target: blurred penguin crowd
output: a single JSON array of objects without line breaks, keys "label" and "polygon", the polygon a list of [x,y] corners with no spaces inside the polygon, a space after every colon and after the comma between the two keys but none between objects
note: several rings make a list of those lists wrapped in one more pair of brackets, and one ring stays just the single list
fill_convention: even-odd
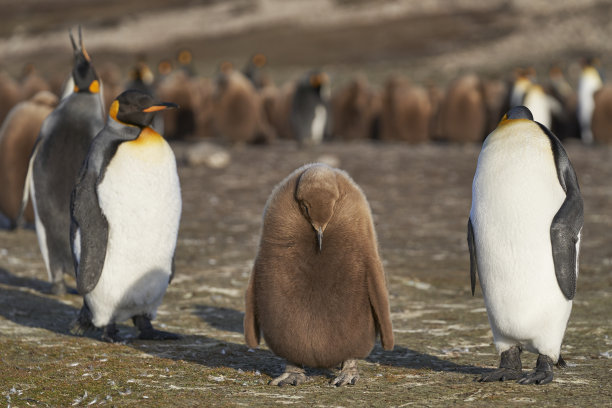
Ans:
[{"label": "blurred penguin crowd", "polygon": [[[533,112],[535,119],[551,129],[560,139],[575,138],[586,144],[612,142],[612,85],[606,85],[597,58],[586,58],[581,61],[582,72],[577,83],[569,83],[561,66],[552,66],[547,73],[537,72],[532,68],[518,68],[495,79],[482,78],[475,74],[465,74],[456,78],[445,87],[434,84],[418,84],[399,74],[389,75],[380,88],[372,85],[364,75],[357,75],[332,88],[333,78],[323,70],[315,69],[296,74],[296,79],[277,84],[267,69],[268,61],[264,54],[255,54],[245,59],[243,66],[236,66],[229,62],[220,62],[216,73],[209,76],[200,75],[189,50],[183,48],[173,58],[160,61],[155,67],[148,64],[145,57],[136,57],[127,77],[118,65],[92,59],[102,82],[104,103],[107,108],[115,97],[125,89],[140,89],[161,100],[172,101],[180,105],[180,110],[164,113],[164,136],[170,140],[208,139],[231,145],[250,143],[271,143],[278,139],[294,140],[303,147],[327,141],[372,140],[418,143],[430,141],[455,142],[481,142],[496,125],[507,110],[513,106],[525,105]],[[4,134],[26,125],[31,128],[28,139],[33,143],[37,135],[36,127],[70,89],[69,66],[61,76],[39,73],[34,65],[27,64],[19,79],[0,71],[0,119],[3,123],[0,140],[5,139]]]}]

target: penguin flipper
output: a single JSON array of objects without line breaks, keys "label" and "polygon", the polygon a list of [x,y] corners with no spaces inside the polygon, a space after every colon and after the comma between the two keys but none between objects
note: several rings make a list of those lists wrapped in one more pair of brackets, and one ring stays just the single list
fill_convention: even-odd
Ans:
[{"label": "penguin flipper", "polygon": [[367,269],[367,281],[369,298],[380,335],[382,345],[385,350],[392,350],[394,346],[394,339],[390,314],[390,309],[385,281],[384,271],[381,263],[379,259],[374,259],[369,262]]},{"label": "penguin flipper", "polygon": [[246,293],[245,300],[246,306],[245,304],[244,331],[245,339],[246,343],[249,347],[254,348],[258,346],[260,342],[260,330],[259,323],[256,316],[254,288],[254,281],[255,269],[251,275]]},{"label": "penguin flipper", "polygon": [[[81,295],[85,295],[95,288],[101,275],[106,255],[109,230],[108,222],[99,205],[96,189],[98,177],[95,171],[90,171],[85,167],[72,193],[71,206],[71,243],[77,283],[77,289]],[[75,250],[78,244],[78,255]],[[78,238],[80,242],[74,242]]]},{"label": "penguin flipper", "polygon": [[470,268],[471,288],[472,296],[474,296],[476,283],[477,268],[476,247],[475,249],[473,226],[472,227],[471,217],[468,220],[468,226],[467,237],[470,256]]},{"label": "penguin flipper", "polygon": [[538,123],[540,127],[549,138],[553,154],[559,182],[566,194],[566,198],[555,215],[551,224],[550,231],[553,259],[557,281],[562,292],[569,301],[575,296],[578,271],[579,241],[584,219],[583,208],[583,202],[576,174],[566,152],[558,138],[544,126]]}]

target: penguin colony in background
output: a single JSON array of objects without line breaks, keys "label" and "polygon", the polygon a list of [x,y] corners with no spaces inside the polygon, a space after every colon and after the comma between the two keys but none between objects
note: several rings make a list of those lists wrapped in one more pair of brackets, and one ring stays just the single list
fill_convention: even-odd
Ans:
[{"label": "penguin colony in background", "polygon": [[[151,322],[174,275],[174,259],[182,204],[176,161],[155,120],[164,114],[172,138],[221,135],[234,144],[253,142],[264,133],[264,139],[293,138],[302,146],[314,146],[327,138],[401,140],[414,143],[434,139],[463,142],[484,140],[473,182],[472,205],[467,226],[472,294],[479,279],[496,347],[501,356],[499,369],[482,375],[481,382],[516,380],[522,384],[545,384],[553,380],[553,365],[565,366],[560,350],[576,290],[583,208],[577,177],[560,140],[549,130],[561,112],[577,111],[575,128],[585,144],[608,140],[612,93],[591,61],[585,64],[576,95],[558,70],[551,70],[552,92],[535,83],[533,71],[519,71],[512,86],[467,75],[455,80],[445,92],[412,84],[400,77],[391,77],[382,92],[376,92],[362,76],[330,96],[330,77],[319,69],[307,72],[298,80],[276,89],[264,72],[265,56],[255,54],[241,73],[223,64],[216,79],[197,78],[189,50],[179,53],[179,71],[160,63],[161,78],[157,83],[142,60],[133,72],[134,88],[103,102],[100,80],[84,47],[80,30],[78,46],[71,34],[75,64],[59,105],[30,66],[22,79],[23,95],[35,95],[9,112],[0,131],[0,183],[7,187],[0,200],[0,209],[14,220],[20,191],[27,193],[21,201],[21,217],[30,222],[25,205],[28,193],[32,200],[38,240],[55,295],[64,293],[63,273],[75,272],[78,290],[84,303],[71,331],[81,334],[92,328],[101,329],[103,341],[122,341],[115,324],[131,318],[144,340],[173,340],[180,336],[154,329]],[[346,172],[318,163],[297,168],[274,189],[265,206],[260,244],[245,296],[244,334],[247,345],[256,348],[262,337],[273,352],[286,360],[285,372],[270,382],[274,385],[299,384],[307,380],[305,367],[341,368],[332,385],[355,384],[359,377],[357,361],[368,356],[379,334],[384,349],[392,349],[394,343],[386,283],[370,209],[364,194]],[[523,374],[520,355],[525,350],[539,354],[534,372]],[[20,88],[0,73],[0,92],[19,100]],[[121,82],[112,66],[105,67],[104,77],[115,95]],[[189,115],[174,116],[177,100]],[[492,124],[506,110],[506,114],[491,132]],[[157,102],[156,93],[173,102]],[[0,105],[0,116],[9,110]]]}]

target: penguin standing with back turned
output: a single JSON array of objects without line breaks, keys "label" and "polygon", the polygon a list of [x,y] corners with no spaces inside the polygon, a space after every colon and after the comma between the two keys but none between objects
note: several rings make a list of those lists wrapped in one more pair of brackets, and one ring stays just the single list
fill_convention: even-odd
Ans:
[{"label": "penguin standing with back turned", "polygon": [[[576,290],[580,240],[583,221],[583,203],[575,171],[560,141],[544,126],[534,121],[530,111],[522,105],[509,110],[495,130],[486,138],[479,156],[472,189],[472,204],[468,225],[468,243],[470,255],[471,290],[473,295],[478,274],[496,347],[501,356],[500,368],[482,376],[480,382],[515,380],[522,384],[546,384],[553,380],[553,363],[560,367],[565,366],[560,350]],[[523,376],[520,354],[523,349],[536,353],[538,357],[535,370]]]},{"label": "penguin standing with back turned", "polygon": [[28,197],[28,190],[34,205],[36,231],[39,244],[52,285],[52,293],[63,294],[66,290],[63,278],[64,273],[74,273],[69,239],[70,223],[70,195],[91,141],[104,125],[104,110],[102,98],[100,94],[100,82],[83,44],[81,30],[79,26],[79,45],[77,46],[70,32],[70,37],[74,51],[74,67],[72,73],[74,84],[74,92],[62,100],[55,110],[47,117],[43,123],[31,156],[22,205],[22,214]]},{"label": "penguin standing with back turned", "polygon": [[84,304],[72,330],[74,334],[82,334],[93,326],[104,329],[102,339],[111,342],[122,341],[114,323],[131,318],[140,331],[140,340],[166,340],[180,338],[174,334],[153,329],[151,322],[174,274],[174,260],[182,203],[175,157],[169,144],[150,126],[157,112],[178,106],[171,103],[158,103],[148,94],[135,90],[128,90],[119,95],[111,105],[106,126],[94,139],[72,194],[70,234],[78,291],[84,298]]}]

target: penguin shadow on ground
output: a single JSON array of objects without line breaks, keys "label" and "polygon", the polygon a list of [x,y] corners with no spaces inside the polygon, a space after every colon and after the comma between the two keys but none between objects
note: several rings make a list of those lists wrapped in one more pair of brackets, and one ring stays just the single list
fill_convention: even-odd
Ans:
[{"label": "penguin shadow on ground", "polygon": [[204,305],[196,305],[196,310],[194,311],[194,315],[198,316],[200,319],[212,327],[219,330],[234,332],[242,334],[244,332],[243,327],[244,312],[242,312],[229,308]]},{"label": "penguin shadow on ground", "polygon": [[366,361],[383,365],[402,367],[412,369],[428,369],[438,372],[454,372],[473,375],[479,375],[495,371],[493,369],[464,364],[458,364],[429,354],[423,353],[400,346],[396,345],[393,350],[385,351],[378,343],[366,359]]},{"label": "penguin shadow on ground", "polygon": [[[7,269],[0,268],[0,284],[18,287],[29,288],[37,291],[43,294],[52,295],[52,284],[48,281],[35,278],[17,276],[12,274]],[[66,288],[69,295],[78,295],[78,291],[73,287],[67,284]]]}]

